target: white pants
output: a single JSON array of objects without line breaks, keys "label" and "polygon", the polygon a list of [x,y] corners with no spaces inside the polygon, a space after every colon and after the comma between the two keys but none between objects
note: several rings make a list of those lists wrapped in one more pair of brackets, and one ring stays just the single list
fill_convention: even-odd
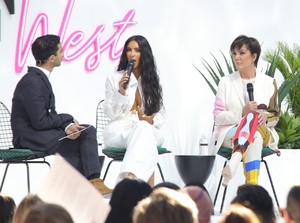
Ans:
[{"label": "white pants", "polygon": [[108,124],[103,132],[104,140],[105,147],[109,147],[126,148],[126,152],[121,166],[121,169],[118,181],[125,177],[126,177],[127,173],[133,173],[137,177],[147,182],[155,170],[158,160],[158,152],[157,147],[162,145],[164,140],[160,131],[156,128],[145,121],[133,120],[128,117],[124,117]]}]

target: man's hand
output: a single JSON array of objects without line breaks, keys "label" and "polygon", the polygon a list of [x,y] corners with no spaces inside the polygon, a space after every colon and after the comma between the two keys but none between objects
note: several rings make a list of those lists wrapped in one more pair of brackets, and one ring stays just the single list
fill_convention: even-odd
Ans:
[{"label": "man's hand", "polygon": [[73,140],[77,139],[80,135],[81,132],[75,133],[77,134],[69,135],[76,132],[80,130],[86,128],[83,126],[81,126],[78,124],[73,123],[75,124],[69,126],[66,130],[66,134],[71,136],[68,137],[68,138]]}]

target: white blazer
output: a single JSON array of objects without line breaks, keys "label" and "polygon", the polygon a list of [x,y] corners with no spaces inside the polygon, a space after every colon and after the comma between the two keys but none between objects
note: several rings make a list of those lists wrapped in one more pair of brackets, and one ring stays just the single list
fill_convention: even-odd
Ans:
[{"label": "white blazer", "polygon": [[[136,90],[138,87],[140,94],[141,98],[143,98],[143,95],[141,83],[141,77],[137,80],[132,72],[130,79],[127,90],[125,95],[119,94],[119,82],[123,75],[125,71],[117,71],[107,77],[105,88],[105,92],[104,111],[107,116],[112,120],[106,127],[104,133],[104,138],[108,138],[112,136],[117,132],[121,132],[125,139],[131,129],[139,119],[137,114],[133,115],[130,111],[134,103]],[[164,123],[165,119],[165,110],[163,106],[160,111],[155,114],[153,120],[153,127],[158,129],[162,127]],[[144,110],[144,106],[142,104],[142,110]]]}]

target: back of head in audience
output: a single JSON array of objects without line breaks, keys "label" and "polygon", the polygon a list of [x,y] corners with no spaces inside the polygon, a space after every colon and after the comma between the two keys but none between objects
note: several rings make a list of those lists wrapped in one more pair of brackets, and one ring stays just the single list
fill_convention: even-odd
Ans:
[{"label": "back of head in audience", "polygon": [[266,189],[259,185],[249,184],[244,184],[238,188],[237,194],[235,198],[233,199],[231,203],[238,203],[243,205],[249,208],[253,211],[254,211],[262,223],[274,223],[276,219],[275,216],[273,203],[272,199]]},{"label": "back of head in audience", "polygon": [[134,210],[133,217],[133,222],[136,223],[197,223],[198,221],[197,215],[198,213],[196,206],[194,202],[187,194],[168,188],[162,187],[163,188],[158,188],[152,192],[149,196],[138,203]]},{"label": "back of head in audience", "polygon": [[198,219],[199,223],[209,223],[211,219],[211,215],[213,214],[213,204],[209,195],[205,190],[198,186],[187,186],[180,190],[181,191],[187,193],[195,203],[198,210]]},{"label": "back of head in audience", "polygon": [[3,223],[10,223],[12,222],[12,218],[15,210],[16,205],[14,200],[12,197],[2,194],[0,194],[0,222]]},{"label": "back of head in audience", "polygon": [[42,203],[38,203],[32,207],[29,211],[23,223],[74,223],[71,216],[70,215],[66,209],[61,206],[56,204]]},{"label": "back of head in audience", "polygon": [[161,182],[157,184],[153,187],[153,191],[154,190],[158,188],[165,187],[171,189],[177,190],[181,188],[176,184],[171,182],[163,181],[165,182]]},{"label": "back of head in audience", "polygon": [[31,194],[27,194],[29,195],[25,196],[17,207],[13,217],[13,223],[23,223],[26,216],[31,208],[35,205],[43,202],[37,195]]},{"label": "back of head in audience", "polygon": [[219,222],[217,223],[261,223],[256,214],[250,209],[240,204],[230,204],[229,206],[223,214]]},{"label": "back of head in audience", "polygon": [[286,209],[284,215],[284,219],[286,223],[300,223],[300,186],[293,186],[290,190],[288,194],[287,199]]},{"label": "back of head in audience", "polygon": [[116,185],[112,194],[110,201],[111,210],[106,220],[106,223],[132,223],[132,212],[136,204],[141,200],[149,195],[152,191],[151,186],[147,183],[139,179],[135,178],[125,178]]}]

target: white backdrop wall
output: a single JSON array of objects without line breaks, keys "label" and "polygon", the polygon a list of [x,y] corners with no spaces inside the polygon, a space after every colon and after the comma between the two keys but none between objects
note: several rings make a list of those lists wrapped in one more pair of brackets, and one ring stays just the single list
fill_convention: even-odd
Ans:
[{"label": "white backdrop wall", "polygon": [[[34,63],[30,50],[26,52],[33,39],[45,33],[57,34],[62,36],[63,45],[67,47],[65,60],[61,67],[55,68],[50,77],[56,96],[57,111],[71,114],[82,123],[95,124],[97,102],[104,98],[104,86],[106,76],[114,70],[117,65],[119,53],[126,39],[131,35],[138,34],[145,36],[151,44],[156,60],[164,92],[164,101],[167,112],[167,119],[163,130],[166,136],[166,146],[172,150],[173,154],[169,155],[162,157],[162,166],[167,180],[183,185],[174,165],[173,155],[180,154],[199,154],[199,141],[202,136],[209,138],[213,121],[212,112],[214,96],[205,82],[193,66],[193,64],[203,70],[202,58],[211,61],[211,52],[221,60],[220,50],[226,54],[233,39],[239,35],[244,34],[255,37],[262,43],[262,51],[275,48],[277,40],[291,44],[299,42],[300,32],[298,28],[298,13],[300,6],[300,2],[296,0],[267,0],[263,1],[255,0],[250,2],[243,0],[215,0],[211,1],[197,0],[146,0],[142,1],[132,0],[125,1],[119,0],[102,0],[98,1],[74,0],[15,0],[15,14],[10,15],[5,5],[4,1],[0,1],[1,16],[0,45],[0,98],[10,109],[13,92],[16,84],[26,72],[26,66]],[[4,186],[8,192],[16,194],[18,200],[26,192],[25,183],[18,195],[14,189],[15,185]],[[111,52],[103,47],[110,38],[114,38],[114,48]],[[95,67],[89,69],[88,59],[94,53]],[[31,29],[38,18],[41,22],[33,33]],[[260,59],[259,69],[265,69],[267,64]],[[37,190],[39,183],[36,183],[32,190]],[[68,48],[67,43],[74,44]],[[88,42],[94,37],[93,43]],[[282,78],[278,76],[278,83]],[[38,181],[44,177],[43,173]],[[75,36],[72,42],[68,41]]]}]

